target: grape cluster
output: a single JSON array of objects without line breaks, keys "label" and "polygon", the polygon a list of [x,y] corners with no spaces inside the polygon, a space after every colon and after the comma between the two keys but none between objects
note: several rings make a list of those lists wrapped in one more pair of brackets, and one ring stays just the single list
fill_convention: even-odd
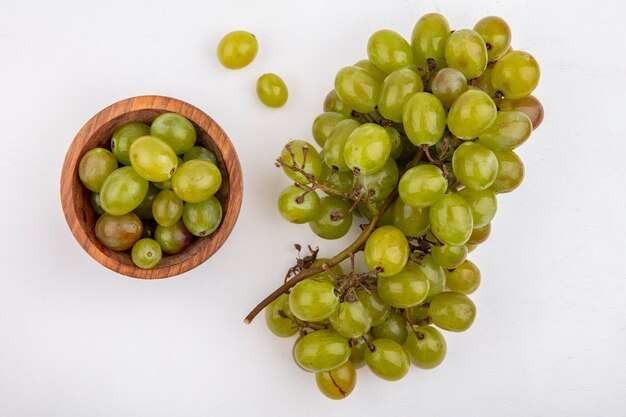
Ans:
[{"label": "grape cluster", "polygon": [[194,236],[203,237],[214,232],[222,221],[222,207],[214,195],[221,186],[222,179],[215,155],[205,147],[196,146],[196,130],[192,123],[183,116],[175,113],[165,113],[155,118],[151,125],[138,122],[129,122],[118,127],[112,135],[110,151],[104,148],[94,148],[85,153],[79,164],[78,175],[84,186],[92,192],[90,201],[93,209],[99,216],[95,226],[95,236],[104,246],[115,251],[131,250],[131,258],[134,264],[143,269],[153,268],[161,261],[163,252],[172,255],[182,252],[191,244]]},{"label": "grape cluster", "polygon": [[[273,333],[284,338],[299,334],[292,353],[300,368],[315,373],[318,387],[328,397],[338,399],[349,395],[356,383],[355,369],[365,364],[380,378],[394,382],[407,374],[410,362],[425,370],[439,366],[446,354],[446,342],[440,330],[459,332],[467,330],[475,320],[476,306],[468,296],[478,289],[481,279],[480,270],[466,255],[488,238],[497,208],[497,194],[510,192],[519,186],[524,176],[524,165],[514,150],[525,142],[544,117],[540,102],[530,95],[538,83],[541,70],[531,54],[511,49],[511,30],[502,18],[491,16],[480,20],[473,29],[450,30],[446,17],[433,13],[418,19],[410,43],[397,33],[386,29],[372,34],[367,45],[368,58],[338,70],[333,90],[324,99],[324,112],[313,121],[312,135],[320,150],[304,140],[292,140],[284,147],[276,163],[294,183],[283,190],[278,199],[279,213],[291,223],[308,223],[313,232],[325,239],[339,239],[350,230],[354,216],[363,216],[368,222],[355,242],[331,259],[319,259],[315,248],[289,271],[285,284],[267,298],[247,318],[248,322],[264,307],[266,323]],[[362,250],[367,271],[356,271],[354,255]],[[338,263],[350,258],[351,268],[346,271]]]}]

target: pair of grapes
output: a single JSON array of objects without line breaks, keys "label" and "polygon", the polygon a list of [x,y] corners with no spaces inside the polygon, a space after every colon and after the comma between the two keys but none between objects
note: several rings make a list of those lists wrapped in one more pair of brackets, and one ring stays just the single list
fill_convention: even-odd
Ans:
[{"label": "pair of grapes", "polygon": [[131,250],[132,261],[140,268],[148,269],[156,266],[162,258],[162,252],[172,255],[182,252],[190,245],[194,236],[207,236],[216,230],[222,220],[222,206],[214,196],[220,187],[222,180],[215,155],[203,146],[196,146],[196,130],[192,123],[183,116],[175,113],[162,113],[149,125],[138,122],[129,122],[118,127],[112,135],[110,151],[104,148],[90,149],[80,160],[78,174],[83,185],[91,191],[91,205],[99,217],[95,226],[96,237],[107,248],[118,251]]},{"label": "pair of grapes", "polygon": [[[226,68],[233,69],[240,69],[250,64],[256,56],[258,51],[258,42],[255,36],[251,33],[246,31],[239,30],[228,33],[223,37],[218,45],[217,52],[217,56],[219,60]],[[273,73],[267,73],[262,75],[257,79],[256,88],[257,95],[261,102],[269,107],[275,108],[282,107],[286,102],[288,98],[288,90],[286,85],[282,79],[277,75]]]},{"label": "pair of grapes", "polygon": [[[531,94],[539,82],[540,68],[531,54],[511,49],[511,31],[505,20],[491,15],[479,21],[473,28],[451,31],[446,18],[433,12],[417,20],[410,43],[397,33],[386,29],[374,33],[367,42],[367,58],[337,71],[334,88],[324,99],[324,112],[313,121],[312,134],[321,151],[304,140],[292,140],[284,147],[276,163],[294,183],[283,190],[278,197],[278,212],[291,223],[308,223],[313,232],[325,239],[341,239],[351,228],[355,216],[363,216],[368,222],[355,242],[331,259],[317,259],[317,250],[299,260],[275,296],[268,296],[245,320],[249,322],[264,307],[267,325],[274,334],[285,338],[299,333],[292,353],[298,366],[315,374],[319,389],[328,397],[338,399],[349,395],[356,383],[356,368],[365,364],[382,379],[396,381],[408,372],[410,362],[425,370],[441,364],[448,348],[440,329],[455,332],[467,331],[475,319],[476,307],[469,297],[481,283],[480,269],[466,257],[475,247],[488,239],[497,209],[497,195],[515,190],[524,178],[524,165],[514,150],[524,143],[543,120],[543,105]],[[362,249],[368,271],[355,271],[354,255]],[[339,264],[350,257],[353,261],[349,271],[344,271]]]}]

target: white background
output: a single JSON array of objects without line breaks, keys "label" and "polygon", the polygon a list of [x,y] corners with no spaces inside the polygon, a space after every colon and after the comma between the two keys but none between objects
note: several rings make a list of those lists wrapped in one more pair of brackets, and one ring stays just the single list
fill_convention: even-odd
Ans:
[{"label": "white background", "polygon": [[[471,1],[187,1],[1,1],[0,17],[0,416],[353,416],[395,415],[452,416],[626,416],[626,274],[624,270],[626,221],[624,187],[626,55],[621,1]],[[531,52],[542,65],[542,80],[535,93],[544,103],[547,119],[519,151],[526,164],[527,178],[517,192],[502,196],[491,239],[470,256],[483,271],[483,285],[473,297],[478,307],[477,321],[467,333],[447,334],[448,356],[440,368],[426,372],[414,368],[401,382],[387,383],[361,368],[355,393],[342,402],[329,401],[318,392],[312,375],[300,371],[291,359],[292,340],[277,339],[267,331],[262,318],[247,327],[242,319],[261,298],[278,285],[294,257],[293,242],[320,244],[323,255],[331,255],[351,241],[322,242],[305,227],[285,223],[275,209],[275,198],[288,181],[272,164],[283,143],[292,138],[310,139],[310,126],[339,68],[364,57],[367,39],[374,30],[390,27],[408,37],[417,18],[428,11],[444,12],[454,28],[471,27],[479,18],[493,13],[504,17],[513,29],[513,47]],[[191,102],[215,118],[230,136],[239,153],[244,172],[245,194],[240,218],[229,240],[216,256],[184,276],[152,282],[125,278],[101,267],[78,246],[62,216],[58,180],[65,152],[77,131],[96,112],[119,99],[142,94],[170,95]],[[224,33],[239,28],[255,32],[261,45],[257,59],[246,69],[231,72],[220,66],[215,55],[216,44]],[[264,72],[280,73],[290,88],[290,101],[279,111],[263,107],[255,97],[255,79]]]}]

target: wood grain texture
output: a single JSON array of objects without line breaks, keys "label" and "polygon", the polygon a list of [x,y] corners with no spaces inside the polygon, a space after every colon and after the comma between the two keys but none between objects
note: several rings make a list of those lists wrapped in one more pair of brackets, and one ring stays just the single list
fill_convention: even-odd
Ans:
[{"label": "wood grain texture", "polygon": [[[130,277],[150,279],[171,277],[187,271],[201,264],[213,255],[227,239],[235,224],[241,207],[243,189],[241,168],[237,154],[228,136],[214,120],[196,107],[177,99],[159,96],[139,96],[117,102],[97,113],[80,130],[73,141],[66,155],[61,175],[61,198],[63,210],[68,224],[77,241],[92,258],[111,270]],[[186,250],[179,254],[171,256],[165,256],[155,268],[148,270],[140,269],[133,264],[129,252],[117,252],[104,247],[95,237],[94,226],[98,217],[90,205],[90,192],[81,183],[78,174],[78,165],[82,157],[87,151],[96,147],[103,147],[109,149],[112,134],[117,127],[127,122],[134,121],[149,123],[160,114],[166,112],[176,112],[188,118],[196,127],[197,135],[197,143],[210,149],[216,156],[223,179],[221,187],[216,196],[223,208],[223,216],[222,223],[214,233],[208,237],[196,238]]]}]

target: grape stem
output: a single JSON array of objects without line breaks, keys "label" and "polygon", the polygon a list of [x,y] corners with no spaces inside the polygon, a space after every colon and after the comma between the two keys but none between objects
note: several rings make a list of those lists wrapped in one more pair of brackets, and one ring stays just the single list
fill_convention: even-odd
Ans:
[{"label": "grape stem", "polygon": [[[307,278],[322,272],[333,267],[363,249],[367,240],[376,227],[381,218],[386,211],[395,201],[398,196],[398,190],[397,185],[392,192],[372,219],[369,225],[366,226],[354,242],[342,251],[323,264],[319,266],[302,270],[275,290],[259,303],[244,319],[244,323],[250,324],[255,317],[268,305],[277,298],[298,283]],[[415,165],[423,156],[423,150],[419,148],[409,166]]]}]

